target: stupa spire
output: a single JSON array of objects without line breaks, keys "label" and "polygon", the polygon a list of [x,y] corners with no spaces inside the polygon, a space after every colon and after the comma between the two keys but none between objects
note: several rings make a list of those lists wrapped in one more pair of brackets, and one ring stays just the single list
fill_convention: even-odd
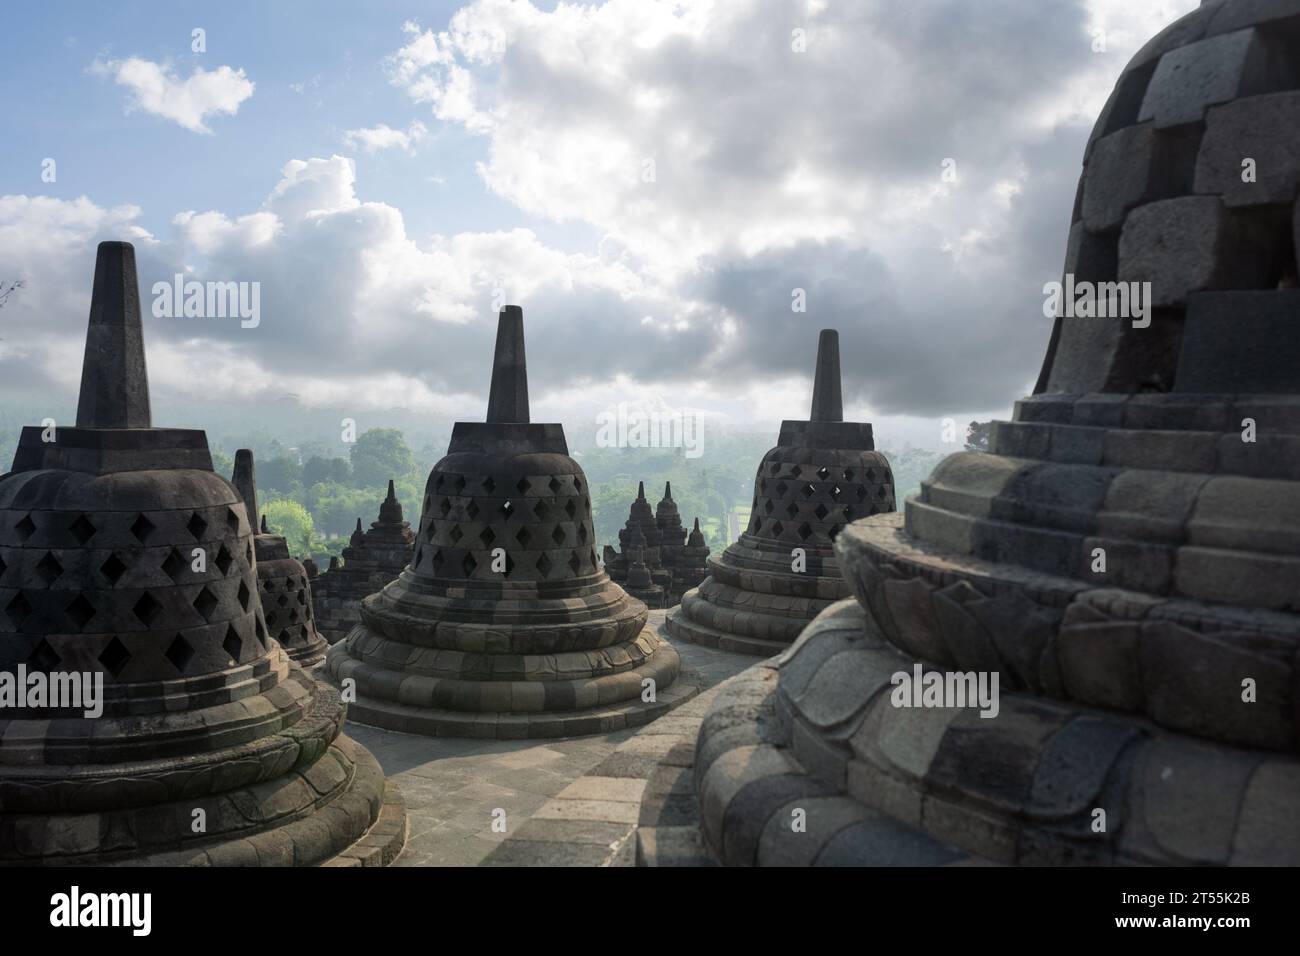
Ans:
[{"label": "stupa spire", "polygon": [[79,428],[151,428],[151,415],[134,249],[130,242],[100,242],[98,247],[76,423]]},{"label": "stupa spire", "polygon": [[522,308],[508,304],[500,313],[495,348],[486,421],[490,423],[526,423],[530,422]]},{"label": "stupa spire", "polygon": [[810,421],[819,422],[843,422],[838,333],[835,329],[822,329],[819,338]]},{"label": "stupa spire", "polygon": [[237,449],[235,457],[232,481],[244,502],[250,526],[256,530],[260,525],[255,478],[255,467],[252,450],[248,449]]}]

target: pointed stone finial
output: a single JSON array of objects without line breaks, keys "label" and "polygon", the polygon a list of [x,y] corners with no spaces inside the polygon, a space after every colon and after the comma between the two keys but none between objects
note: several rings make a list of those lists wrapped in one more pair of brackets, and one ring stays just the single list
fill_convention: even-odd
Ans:
[{"label": "pointed stone finial", "polygon": [[838,333],[835,329],[825,329],[820,332],[810,421],[821,422],[843,422]]},{"label": "pointed stone finial", "polygon": [[266,516],[264,514],[261,517],[260,528],[261,534],[269,534],[269,528],[268,528]]},{"label": "pointed stone finial", "polygon": [[526,423],[530,422],[522,309],[518,306],[508,304],[500,313],[495,348],[486,421],[492,423]]},{"label": "pointed stone finial", "polygon": [[356,521],[356,526],[354,532],[356,534],[363,533],[362,522],[361,518],[359,516]]},{"label": "pointed stone finial", "polygon": [[402,507],[395,494],[394,479],[389,479],[386,499],[380,504],[379,515],[379,523],[387,525],[400,525],[404,522]]},{"label": "pointed stone finial", "polygon": [[644,482],[640,481],[639,483],[637,500],[640,501],[645,499]]},{"label": "pointed stone finial", "polygon": [[698,517],[694,519],[694,526],[688,537],[688,546],[692,548],[701,548],[705,547],[705,540],[701,530]]},{"label": "pointed stone finial", "polygon": [[77,426],[92,428],[151,428],[151,415],[134,248],[127,242],[101,242],[98,247],[77,414]]},{"label": "pointed stone finial", "polygon": [[259,508],[257,498],[255,478],[255,465],[252,451],[248,449],[238,449],[235,456],[232,482],[244,501],[250,526],[256,530],[259,526]]},{"label": "pointed stone finial", "polygon": [[666,501],[672,501],[671,488],[671,482],[667,481],[665,486],[664,499]]}]

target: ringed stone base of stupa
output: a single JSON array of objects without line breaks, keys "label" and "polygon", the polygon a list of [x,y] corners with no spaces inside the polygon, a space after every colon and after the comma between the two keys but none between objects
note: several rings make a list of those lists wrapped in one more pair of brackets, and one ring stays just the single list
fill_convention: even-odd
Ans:
[{"label": "ringed stone base of stupa", "polygon": [[[352,680],[357,699],[349,703],[348,720],[383,729],[428,736],[510,739],[554,738],[602,734],[647,724],[698,694],[700,685],[691,679],[679,679],[682,661],[673,646],[648,628],[628,644],[552,654],[483,655],[393,644],[359,626],[342,642],[331,647],[321,677],[341,686]],[[498,674],[517,673],[520,679],[473,679],[486,676],[485,667]],[[392,667],[391,654],[403,647],[411,659]],[[654,701],[642,700],[646,680],[654,681]],[[447,665],[463,667],[458,676],[449,676]]]},{"label": "ringed stone base of stupa", "polygon": [[[0,767],[0,865],[295,866],[332,865],[387,865],[401,852],[407,833],[403,800],[372,755],[341,732],[346,709],[337,691],[310,678],[273,645],[269,664],[232,673],[226,687],[213,689],[210,696],[229,700],[194,711],[133,718],[106,716],[97,721],[7,721],[4,765]],[[77,734],[85,734],[84,751],[89,756],[91,729],[98,763],[76,761]],[[248,696],[248,682],[275,685]],[[278,723],[283,729],[268,734],[265,728]],[[209,750],[194,746],[205,737]]]},{"label": "ringed stone base of stupa", "polygon": [[[1261,682],[1277,675],[1266,657],[1280,645],[1257,627],[1286,616],[1143,596],[935,551],[904,535],[898,514],[855,522],[837,541],[842,566],[861,599],[837,602],[815,620],[785,654],[745,671],[719,691],[701,727],[690,769],[700,840],[642,840],[643,863],[690,863],[700,847],[730,865],[1297,865],[1300,861],[1300,823],[1289,809],[1300,789],[1300,764],[1293,751],[1280,750],[1288,717],[1275,706],[1242,704],[1238,677],[1244,652],[1260,655],[1251,670]],[[895,707],[892,677],[920,666],[924,673],[997,672],[1001,677],[996,714],[982,718],[980,707]],[[1251,648],[1233,647],[1234,635],[1253,623]],[[1276,700],[1280,687],[1260,691],[1260,700]],[[790,825],[801,810],[804,832]]]},{"label": "ringed stone base of stupa", "polygon": [[812,619],[833,602],[848,596],[850,591],[841,577],[811,574],[803,576],[790,573],[736,566],[730,562],[737,551],[748,561],[771,563],[771,555],[756,548],[744,549],[743,540],[732,546],[721,558],[708,560],[709,575],[699,586],[684,593],[680,606],[669,610],[664,628],[672,638],[726,651],[768,657],[786,650]]},{"label": "ringed stone base of stupa", "polygon": [[[909,657],[958,671],[1000,671],[1002,691],[1018,690],[1087,707],[1132,712],[1162,728],[1242,748],[1294,751],[1299,721],[1294,707],[1300,623],[1294,614],[1145,593],[1097,583],[1048,574],[941,549],[908,534],[902,513],[865,519],[845,529],[838,543],[846,578],[882,635]],[[1242,677],[1255,681],[1258,703],[1242,704]]]}]

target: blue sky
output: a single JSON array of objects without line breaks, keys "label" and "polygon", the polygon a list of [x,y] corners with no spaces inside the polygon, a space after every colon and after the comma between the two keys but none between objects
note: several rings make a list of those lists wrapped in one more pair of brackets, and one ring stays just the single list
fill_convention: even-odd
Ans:
[{"label": "blue sky", "polygon": [[[91,194],[100,205],[142,204],[142,226],[163,233],[174,209],[252,211],[289,158],[342,151],[344,131],[384,122],[397,129],[428,113],[388,81],[385,59],[402,43],[401,24],[410,20],[443,27],[459,4],[394,2],[388,0],[251,3],[135,2],[107,4],[61,2],[9,7],[5,14],[7,52],[0,64],[0,86],[24,93],[6,101],[7,139],[17,147],[0,153],[0,180],[7,190],[22,186],[65,199]],[[391,150],[357,159],[367,198],[403,208],[411,234],[506,228],[522,224],[558,241],[592,243],[599,238],[581,227],[562,227],[525,213],[487,191],[473,167],[484,151],[482,138],[451,124],[441,124],[418,156]],[[92,62],[131,57],[172,64],[181,75],[230,63],[243,69],[257,89],[236,115],[213,118],[211,136],[198,136],[175,123],[142,113],[126,117],[121,87],[86,72]],[[40,162],[47,156],[58,160],[58,181],[52,185],[40,182]],[[206,29],[207,53],[191,52],[191,30]]]},{"label": "blue sky", "polygon": [[[0,158],[0,279],[25,282],[0,313],[0,401],[75,395],[96,242],[122,238],[136,243],[144,297],[157,279],[257,283],[264,317],[257,327],[173,316],[145,318],[155,407],[212,402],[236,412],[289,393],[313,409],[368,410],[401,407],[439,420],[481,416],[496,310],[504,300],[524,306],[536,414],[587,427],[619,401],[694,410],[740,426],[805,416],[818,329],[839,328],[848,413],[898,442],[936,446],[944,418],[1004,417],[1036,377],[1048,336],[1040,290],[1059,276],[1081,153],[1096,115],[1131,53],[1196,1],[1025,0],[679,0],[397,2],[152,3],[35,3],[4,10],[6,54],[0,65],[7,128]],[[191,52],[193,28],[206,30],[206,52]],[[57,182],[41,181],[44,159],[57,161]]]}]

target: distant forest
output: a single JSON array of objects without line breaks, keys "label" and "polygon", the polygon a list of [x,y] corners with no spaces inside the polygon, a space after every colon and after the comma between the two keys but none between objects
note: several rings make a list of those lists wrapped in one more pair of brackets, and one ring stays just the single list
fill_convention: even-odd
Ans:
[{"label": "distant forest", "polygon": [[[445,451],[448,428],[428,432],[416,448],[400,428],[370,428],[359,433],[351,445],[306,438],[296,444],[286,438],[286,423],[280,422],[273,438],[263,430],[239,437],[237,446],[217,428],[209,431],[215,471],[229,478],[236,446],[254,448],[260,504],[271,529],[285,536],[295,556],[312,556],[323,564],[342,551],[359,518],[366,529],[376,518],[390,477],[407,520],[417,525],[428,472]],[[686,458],[681,449],[574,447],[573,454],[586,473],[591,491],[598,550],[605,544],[617,545],[617,532],[625,522],[639,482],[643,481],[652,507],[659,502],[668,481],[686,527],[698,516],[711,551],[727,546],[728,515],[735,510],[739,527],[744,526],[753,496],[753,481],[759,460],[775,443],[775,433],[711,429],[699,458]],[[899,507],[947,453],[907,447],[897,450],[882,448],[894,471]],[[0,412],[0,461],[10,463],[21,426],[36,421]],[[965,447],[985,449],[988,435],[987,424],[971,423]]]}]

